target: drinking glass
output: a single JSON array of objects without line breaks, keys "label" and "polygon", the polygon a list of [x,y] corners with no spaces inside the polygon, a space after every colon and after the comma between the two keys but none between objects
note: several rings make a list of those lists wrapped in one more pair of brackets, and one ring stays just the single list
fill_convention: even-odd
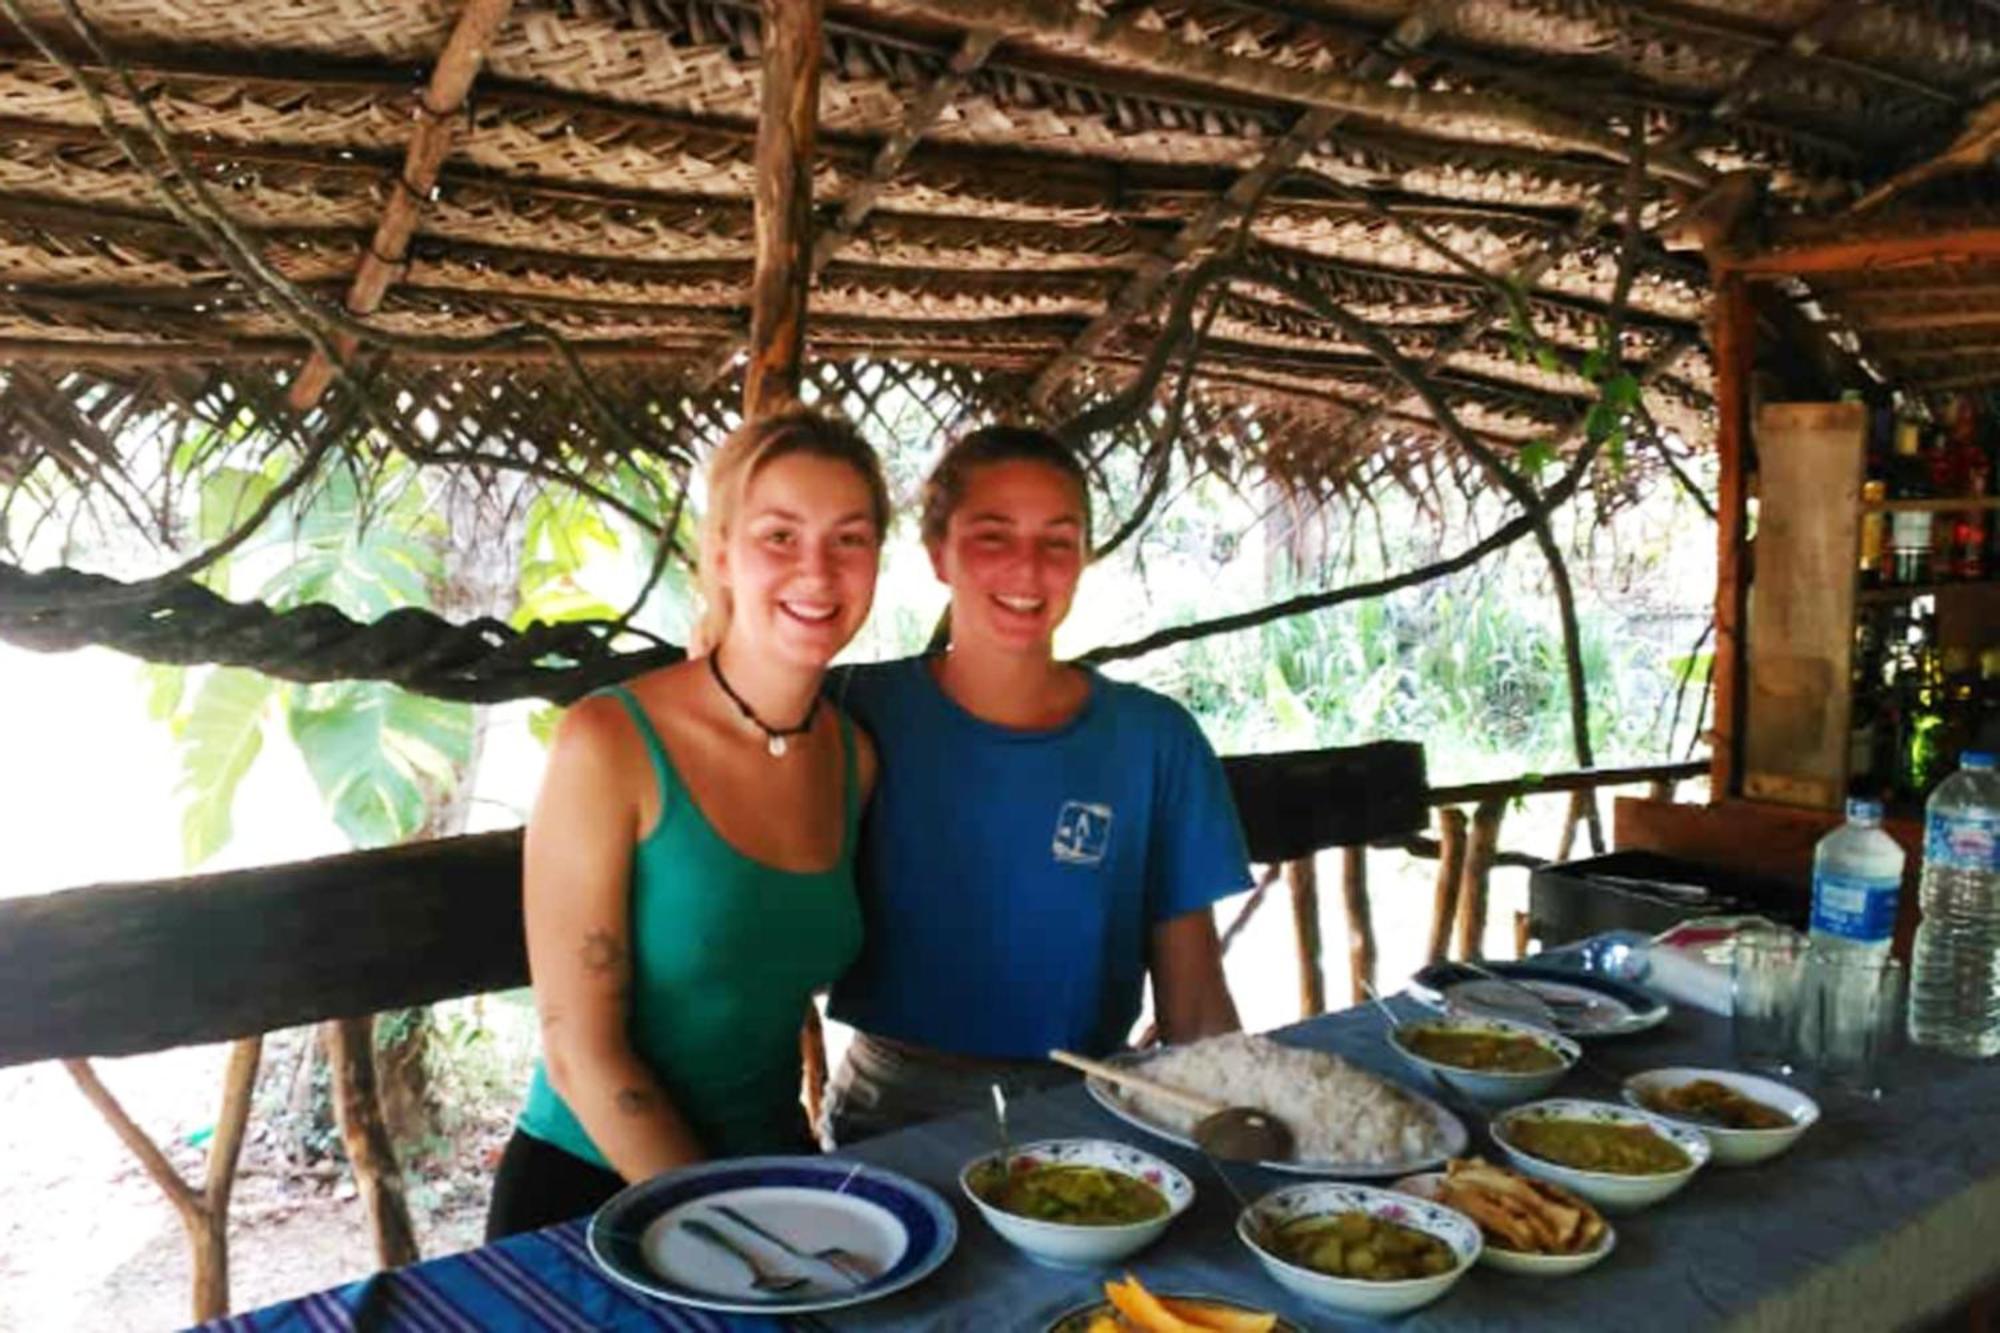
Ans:
[{"label": "drinking glass", "polygon": [[1797,933],[1780,930],[1759,930],[1740,933],[1734,941],[1731,976],[1733,1045],[1737,1063],[1748,1067],[1783,1073],[1791,1072],[1796,1047],[1806,943]]},{"label": "drinking glass", "polygon": [[1808,968],[1809,999],[1801,1032],[1802,1044],[1825,1084],[1868,1097],[1880,1097],[1884,1063],[1893,1050],[1901,1032],[1905,985],[1903,964],[1891,958],[1835,956],[1811,958]]}]

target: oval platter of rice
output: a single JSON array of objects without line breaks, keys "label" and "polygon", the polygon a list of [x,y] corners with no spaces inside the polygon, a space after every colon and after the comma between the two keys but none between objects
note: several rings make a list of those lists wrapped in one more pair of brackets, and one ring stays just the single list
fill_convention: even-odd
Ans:
[{"label": "oval platter of rice", "polygon": [[[1442,1105],[1332,1054],[1284,1045],[1256,1035],[1230,1034],[1155,1053],[1118,1057],[1160,1083],[1208,1098],[1264,1109],[1289,1125],[1297,1142],[1294,1159],[1260,1163],[1269,1169],[1300,1174],[1366,1178],[1387,1177],[1427,1169],[1463,1153],[1468,1140],[1465,1126]],[[1085,1081],[1090,1096],[1112,1114],[1138,1128],[1182,1146],[1193,1146],[1190,1134],[1198,1114],[1143,1093],[1118,1089],[1093,1076]]]}]

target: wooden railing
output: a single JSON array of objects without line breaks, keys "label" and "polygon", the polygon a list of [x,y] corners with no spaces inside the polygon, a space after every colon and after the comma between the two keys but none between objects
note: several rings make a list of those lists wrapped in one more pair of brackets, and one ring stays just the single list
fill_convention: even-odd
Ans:
[{"label": "wooden railing", "polygon": [[[1449,957],[1455,932],[1457,957],[1478,957],[1488,924],[1490,876],[1500,865],[1532,869],[1571,858],[1579,828],[1588,825],[1588,804],[1599,789],[1644,784],[1655,799],[1670,799],[1676,783],[1708,773],[1707,761],[1569,771],[1431,788],[1424,799],[1436,816],[1436,837],[1416,833],[1368,844],[1396,848],[1439,863],[1426,955],[1430,962]],[[1290,892],[1299,967],[1301,1017],[1326,1011],[1322,933],[1315,854],[1269,865],[1256,889],[1224,932],[1224,948],[1234,941],[1282,874]],[[1342,902],[1347,926],[1351,999],[1360,1004],[1374,981],[1378,951],[1367,874],[1367,845],[1341,845]],[[1553,859],[1499,849],[1499,842],[1508,806],[1530,795],[1570,792],[1571,800]],[[1516,952],[1525,952],[1525,918],[1516,919]]]}]

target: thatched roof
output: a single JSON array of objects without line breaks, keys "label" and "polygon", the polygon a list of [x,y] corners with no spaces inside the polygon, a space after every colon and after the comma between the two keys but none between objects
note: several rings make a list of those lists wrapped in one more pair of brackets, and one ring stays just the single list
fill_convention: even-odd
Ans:
[{"label": "thatched roof", "polygon": [[[827,10],[815,192],[826,227],[808,334],[815,359],[913,361],[986,371],[995,391],[1070,405],[1129,376],[1158,332],[1173,274],[1235,237],[1231,186],[1296,154],[1255,209],[1248,252],[1364,317],[1437,375],[1469,427],[1502,447],[1561,432],[1594,394],[1587,381],[1524,358],[1490,289],[1383,217],[1384,206],[1489,273],[1527,278],[1536,329],[1558,347],[1587,351],[1614,295],[1625,135],[1636,117],[1648,134],[1646,220],[1656,225],[1730,169],[1766,172],[1773,213],[1838,218],[1863,193],[1951,144],[2000,82],[2000,10],[1989,0],[1675,0],[1171,0],[835,0]],[[753,0],[523,0],[502,19],[465,105],[449,112],[447,151],[427,199],[397,199],[424,86],[462,8],[451,0],[92,0],[83,6],[106,50],[91,50],[54,0],[20,1],[131,124],[138,118],[113,75],[125,71],[270,265],[331,304],[350,292],[387,209],[416,204],[408,253],[375,256],[386,289],[370,321],[403,334],[481,335],[529,319],[565,334],[607,398],[673,429],[716,384],[746,334],[761,29]],[[273,404],[310,349],[161,204],[149,176],[112,144],[73,79],[0,22],[0,478],[66,452],[80,472],[145,407]],[[1431,438],[1426,412],[1364,351],[1281,292],[1236,287],[1216,315],[1203,361],[1204,421],[1220,430],[1253,402],[1266,424],[1236,439],[1283,476],[1338,486],[1370,452]],[[1978,282],[1935,269],[1810,280],[1887,365],[1921,383],[1947,385],[2000,376],[2000,268]],[[385,373],[465,440],[590,448],[591,429],[545,346],[392,359]],[[1708,274],[1698,260],[1649,245],[1639,259],[1621,353],[1650,376],[1662,423],[1703,439],[1712,388],[1702,341]],[[1941,190],[1995,211],[1991,171],[1905,192],[1892,208]]]}]

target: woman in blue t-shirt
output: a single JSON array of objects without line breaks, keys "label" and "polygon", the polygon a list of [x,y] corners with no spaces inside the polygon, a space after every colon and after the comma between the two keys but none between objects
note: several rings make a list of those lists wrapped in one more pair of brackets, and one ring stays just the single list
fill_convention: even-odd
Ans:
[{"label": "woman in blue t-shirt", "polygon": [[1210,904],[1250,885],[1243,840],[1218,760],[1188,713],[1163,696],[1055,659],[1052,638],[1070,608],[1090,547],[1090,508],[1084,472],[1072,450],[1044,432],[995,426],[970,433],[948,448],[925,485],[921,532],[938,578],[951,589],[949,647],[939,654],[851,669],[834,684],[835,696],[873,733],[882,771],[863,834],[858,878],[866,927],[862,957],[834,989],[830,1013],[860,1031],[829,1092],[828,1132],[838,1142],[985,1104],[994,1080],[1025,1090],[1067,1077],[1044,1058],[1055,1046],[1101,1055],[1128,1042],[1150,978],[1160,1035],[1171,1043],[1235,1029],[1239,1023],[1225,985]]}]

